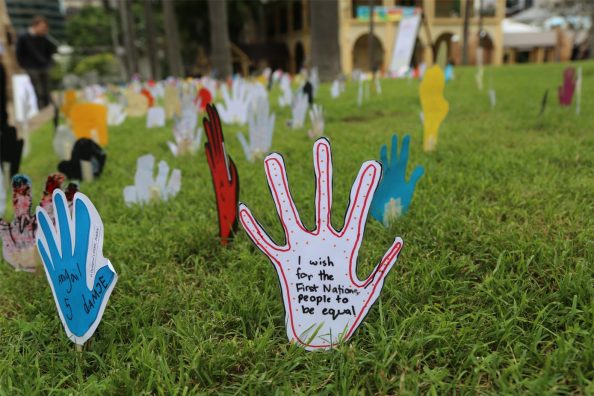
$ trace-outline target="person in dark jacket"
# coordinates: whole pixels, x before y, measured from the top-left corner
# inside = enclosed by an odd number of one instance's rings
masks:
[[[33,19],[32,23],[27,32],[18,37],[16,49],[17,61],[30,77],[37,97],[38,105],[40,109],[45,107],[51,103],[49,84],[49,70],[52,64],[52,56],[56,51],[56,46],[48,37],[49,26],[47,21],[44,17],[38,16]]]

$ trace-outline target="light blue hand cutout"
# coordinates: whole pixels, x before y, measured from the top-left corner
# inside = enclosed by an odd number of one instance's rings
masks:
[[[398,136],[393,134],[392,141],[390,163],[387,157],[387,148],[384,144],[380,150],[380,160],[383,166],[382,178],[373,199],[370,212],[373,217],[387,226],[399,217],[407,212],[413,196],[416,184],[424,173],[424,169],[421,165],[416,167],[411,176],[409,182],[406,182],[405,177],[409,152],[410,136],[406,135],[402,140],[402,148],[398,157]]]
[[[72,217],[70,214],[64,193],[58,189],[53,192],[54,211],[57,225],[53,224],[45,210],[40,207],[36,209],[37,220],[39,225],[36,236],[38,249],[50,284],[59,315],[68,337],[77,345],[83,345],[93,334],[99,324],[110,295],[117,281],[117,275],[109,260],[103,257],[102,249],[103,243],[103,224],[95,207],[85,195],[77,192],[74,198]]]

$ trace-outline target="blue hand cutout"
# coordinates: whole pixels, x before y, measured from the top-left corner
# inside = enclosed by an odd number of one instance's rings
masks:
[[[103,241],[103,224],[95,207],[84,194],[75,193],[72,218],[69,212],[65,195],[58,188],[53,195],[54,211],[57,225],[53,224],[45,210],[38,206],[36,213],[39,226],[36,237],[37,245],[58,310],[59,315],[68,337],[78,345],[83,345],[93,334],[99,324],[106,305],[117,280],[117,275],[109,260],[103,257],[102,249]]]
[[[391,156],[389,163],[387,156],[387,148],[384,144],[380,150],[380,160],[383,166],[383,172],[381,180],[373,199],[370,212],[373,217],[387,226],[398,217],[406,213],[411,202],[416,184],[424,173],[424,169],[421,165],[416,167],[408,183],[406,182],[405,177],[409,152],[410,136],[406,135],[402,140],[402,148],[398,157],[398,135],[393,135],[392,139]]]

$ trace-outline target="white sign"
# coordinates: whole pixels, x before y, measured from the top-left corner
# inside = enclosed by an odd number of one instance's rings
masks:
[[[389,71],[400,74],[408,70],[415,45],[418,30],[421,19],[421,15],[416,15],[402,20],[399,25],[398,35],[395,44]]]

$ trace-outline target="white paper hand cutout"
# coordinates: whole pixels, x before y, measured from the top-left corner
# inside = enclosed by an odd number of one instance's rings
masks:
[[[331,97],[335,99],[339,97],[340,95],[340,83],[337,79],[335,80],[334,80],[331,86]]]
[[[294,98],[294,102],[292,108],[292,116],[291,125],[293,129],[299,129],[303,127],[308,107],[308,99],[306,95],[299,91]]]
[[[124,198],[125,202],[129,207],[133,204],[144,204],[150,201],[157,201],[161,200],[166,201],[171,197],[175,197],[181,188],[181,172],[178,168],[173,170],[168,182],[167,181],[169,174],[169,167],[165,161],[160,161],[158,167],[158,171],[156,179],[154,177],[154,165],[155,159],[153,155],[149,154],[144,156],[139,157],[137,161],[137,169],[135,177],[135,184],[124,188]]]
[[[76,138],[73,133],[67,125],[60,125],[57,129],[55,136],[53,140],[53,146],[54,150],[60,159],[66,161],[70,160],[72,152],[72,149],[76,141]]]
[[[237,136],[241,144],[247,159],[252,162],[270,150],[272,142],[272,137],[274,132],[275,118],[275,114],[269,112],[269,103],[267,98],[260,97],[257,101],[256,109],[250,113],[249,120],[249,144],[242,133],[238,133]]]
[[[224,104],[217,104],[217,109],[221,119],[228,124],[236,124],[245,125],[247,121],[250,99],[246,84],[243,80],[238,78],[233,81],[231,96],[229,95],[229,91],[225,83],[222,87],[222,92]]]
[[[281,97],[280,95],[278,101],[280,107],[285,107],[291,105],[293,98],[293,94],[291,88],[291,82],[289,74],[283,74],[280,80]]]
[[[196,123],[197,117],[183,117],[179,119],[175,119],[175,122],[173,130],[174,142],[169,141],[168,145],[174,156],[179,156],[188,154],[193,155],[197,153],[201,146],[202,132],[203,134],[202,128],[196,129]]]
[[[164,127],[166,122],[166,116],[165,109],[159,106],[155,106],[148,109],[146,123],[146,128],[160,127]]]
[[[310,120],[311,120],[312,128],[308,133],[310,138],[315,139],[323,136],[324,132],[325,123],[324,122],[323,109],[321,105],[314,104],[312,108],[309,112]]]
[[[271,261],[279,277],[286,317],[286,328],[288,339],[309,350],[329,349],[351,337],[379,296],[386,276],[395,263],[402,247],[403,241],[398,237],[367,279],[360,280],[357,275],[357,264],[358,252],[362,242],[365,224],[372,199],[381,177],[381,164],[375,161],[368,161],[363,164],[352,188],[343,230],[337,231],[331,223],[332,187],[332,166],[330,145],[326,139],[322,138],[315,142],[313,150],[316,185],[315,205],[316,215],[316,228],[310,232],[301,221],[290,192],[283,158],[277,152],[270,155],[264,160],[267,179],[276,208],[285,232],[285,245],[278,245],[273,242],[245,205],[239,204],[240,221],[251,239]]]
[[[108,105],[108,119],[107,121],[109,126],[116,126],[121,125],[125,120],[128,114],[124,110],[124,105],[112,103]]]

